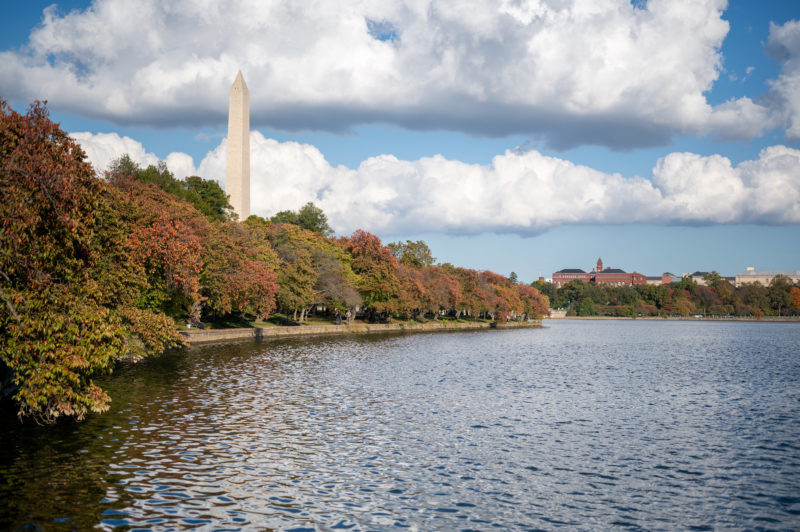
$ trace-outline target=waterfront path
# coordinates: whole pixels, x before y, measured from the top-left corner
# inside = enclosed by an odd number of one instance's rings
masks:
[[[356,334],[402,332],[427,332],[469,330],[497,328],[503,329],[518,328],[534,328],[542,326],[541,319],[527,322],[510,322],[503,324],[492,322],[456,322],[434,321],[423,323],[400,323],[378,324],[357,323],[337,325],[333,324],[289,326],[280,326],[224,329],[203,329],[183,330],[179,332],[190,345],[239,340],[337,334]]]

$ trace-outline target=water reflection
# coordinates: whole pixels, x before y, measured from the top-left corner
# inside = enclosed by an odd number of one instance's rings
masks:
[[[112,412],[81,424],[63,423],[54,428],[12,426],[2,432],[0,474],[9,484],[0,488],[0,525],[9,528],[37,525],[43,528],[139,528],[260,529],[491,528],[629,528],[666,529],[697,527],[797,528],[800,511],[799,453],[800,365],[796,356],[800,327],[780,324],[737,324],[563,321],[543,330],[534,330],[294,340],[207,347],[124,368],[106,384],[114,399]]]

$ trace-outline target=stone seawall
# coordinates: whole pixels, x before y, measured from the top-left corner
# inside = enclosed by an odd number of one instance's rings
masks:
[[[537,328],[542,326],[540,319],[531,322],[499,324],[487,322],[468,322],[456,323],[434,322],[409,324],[405,323],[378,324],[324,325],[284,326],[224,329],[184,330],[179,332],[187,341],[191,345],[206,343],[225,342],[238,340],[278,338],[315,335],[360,334],[400,332],[424,332],[470,330],[485,329]]]

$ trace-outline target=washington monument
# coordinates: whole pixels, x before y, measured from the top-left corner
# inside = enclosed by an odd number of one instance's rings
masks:
[[[240,221],[244,221],[250,214],[250,152],[249,129],[249,91],[240,70],[230,90],[227,147],[227,159],[225,183],[225,191],[229,195],[231,204]]]

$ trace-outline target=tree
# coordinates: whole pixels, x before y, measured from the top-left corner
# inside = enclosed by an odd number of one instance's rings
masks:
[[[321,209],[315,206],[312,202],[307,202],[297,213],[289,210],[280,211],[271,217],[269,221],[282,224],[287,223],[296,225],[313,232],[319,233],[325,236],[331,236],[334,232],[329,225],[327,217]]]
[[[435,320],[439,310],[456,310],[462,299],[461,286],[456,277],[441,267],[437,266],[429,266],[421,270],[423,281],[428,288],[430,295],[431,306],[428,310],[434,313]]]
[[[512,271],[509,276],[508,278],[511,283],[514,284],[518,284],[519,281],[516,272],[514,272]]]
[[[594,301],[590,298],[586,298],[581,301],[579,306],[578,313],[579,316],[591,316],[595,314]]]
[[[547,297],[550,304],[555,304],[557,296],[557,289],[555,285],[541,280],[538,280],[531,283],[531,286],[538,290],[542,295]]]
[[[362,300],[354,285],[356,276],[345,261],[341,260],[335,253],[328,249],[317,248],[312,251],[312,263],[317,273],[317,279],[314,285],[315,301],[336,308],[340,307],[353,308],[361,304]]]
[[[78,144],[49,119],[45,106],[37,101],[24,116],[14,112],[0,99],[0,251],[0,359],[12,375],[20,417],[29,416],[48,422],[66,415],[81,419],[87,413],[107,410],[110,398],[93,380],[111,371],[115,360],[155,353],[181,342],[172,322],[164,316],[136,306],[147,280],[129,256],[126,226],[120,215],[114,191],[95,175]]]
[[[140,166],[134,161],[131,158],[127,153],[125,153],[117,159],[113,160],[110,164],[107,170],[108,173],[113,174],[135,176],[140,170]]]
[[[198,176],[188,176],[185,180],[186,199],[195,205],[195,207],[212,221],[224,221],[235,220],[237,216],[229,202],[229,197],[216,181],[204,179]]]
[[[716,289],[721,283],[725,282],[725,280],[717,271],[713,271],[703,276],[703,280],[704,280],[707,286],[711,287]]]
[[[641,284],[634,287],[637,292],[643,300],[645,304],[654,306],[658,309],[662,309],[669,297],[670,293],[670,289],[664,285],[659,285]]]
[[[741,299],[742,312],[737,310],[737,314],[749,314],[758,312],[762,314],[767,314],[770,308],[767,292],[767,288],[762,285],[758,282],[753,283],[747,283],[738,288],[738,292]]]
[[[290,210],[284,210],[278,212],[269,219],[269,221],[274,223],[281,224],[287,224],[299,225],[298,218],[296,213]]]
[[[778,275],[772,279],[767,290],[767,294],[771,308],[778,316],[783,315],[785,311],[791,308],[793,300],[790,291],[792,284],[790,279],[783,275]]]
[[[229,202],[229,198],[216,181],[204,179],[197,176],[189,176],[183,181],[176,179],[168,169],[165,162],[161,161],[156,165],[151,165],[143,169],[125,153],[119,158],[111,162],[106,173],[107,176],[132,176],[141,182],[154,184],[164,191],[192,204],[211,221],[226,221],[235,219],[236,215]]]
[[[720,310],[722,306],[722,302],[717,293],[714,289],[708,286],[699,286],[695,295],[698,302],[704,313],[721,314]]]
[[[253,233],[268,242],[277,255],[278,262],[275,268],[278,274],[278,303],[282,310],[300,315],[300,322],[315,305],[323,305],[329,308],[352,308],[361,303],[361,299],[356,289],[357,277],[350,266],[351,258],[339,245],[317,232],[313,232],[293,224],[282,224],[268,222],[256,216],[252,216],[244,223]]]
[[[416,268],[420,268],[433,265],[436,260],[427,244],[421,240],[414,242],[407,239],[405,243],[398,241],[387,245],[393,256],[402,264]]]
[[[310,231],[319,233],[325,236],[331,236],[334,232],[329,225],[327,217],[320,208],[316,207],[312,202],[307,202],[298,212],[298,225]]]
[[[273,270],[278,261],[277,257],[268,242],[252,232],[248,224],[228,223],[214,226],[203,247],[203,269],[200,277],[203,308],[214,314],[225,315],[237,312],[242,316],[246,313],[253,314],[257,319],[266,320],[275,307],[276,295],[278,291],[277,276]]]
[[[550,315],[550,306],[548,298],[533,287],[521,283],[518,287],[520,298],[523,303],[523,310],[527,316],[538,318]]]
[[[792,298],[792,305],[796,311],[800,312],[800,287],[794,286],[790,290],[790,294]]]
[[[587,284],[579,280],[573,280],[561,287],[559,291],[559,298],[561,305],[565,305],[569,308],[572,308],[573,302],[576,306],[583,299],[585,290],[587,286]]]
[[[395,309],[398,295],[399,281],[397,276],[398,268],[398,263],[387,248],[382,245],[378,237],[362,230],[357,230],[347,239],[342,240],[344,247],[352,257],[352,268],[358,276],[358,289],[366,306],[381,312],[390,312]]]

